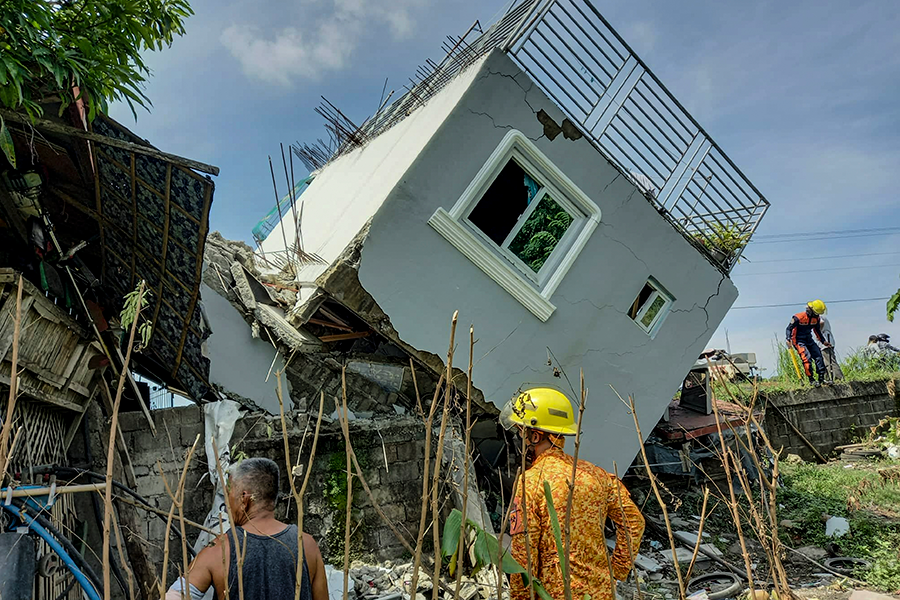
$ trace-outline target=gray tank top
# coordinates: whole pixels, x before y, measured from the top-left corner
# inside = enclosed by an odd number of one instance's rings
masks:
[[[243,600],[294,600],[295,594],[298,548],[297,525],[289,525],[279,533],[271,536],[261,536],[246,531],[240,527],[235,527],[229,530],[229,557],[228,578],[229,598],[239,599],[238,561],[236,556],[234,535],[237,535],[244,558],[243,565]],[[311,583],[307,561],[303,560],[300,600],[312,600]]]

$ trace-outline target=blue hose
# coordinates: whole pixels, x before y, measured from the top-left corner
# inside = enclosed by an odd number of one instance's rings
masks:
[[[100,595],[84,574],[78,567],[70,556],[54,537],[31,516],[23,513],[15,506],[11,505],[0,504],[2,508],[12,513],[28,526],[32,531],[43,539],[60,558],[81,586],[90,600],[102,600]]]

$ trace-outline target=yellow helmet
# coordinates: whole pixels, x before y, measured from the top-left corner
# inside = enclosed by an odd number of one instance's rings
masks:
[[[571,403],[564,394],[555,389],[542,387],[528,389],[522,392],[516,397],[507,402],[501,413],[500,418],[501,425],[508,430],[516,425],[562,435],[576,435],[577,429]]]
[[[813,310],[817,315],[821,315],[827,313],[827,308],[824,302],[819,299],[813,300],[815,301],[808,302],[807,306]]]

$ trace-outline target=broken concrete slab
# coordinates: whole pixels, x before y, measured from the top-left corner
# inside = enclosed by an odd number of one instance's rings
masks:
[[[321,348],[322,342],[316,337],[304,330],[297,329],[285,319],[283,311],[276,307],[265,305],[258,305],[254,313],[257,319],[283,343],[293,350],[301,352],[315,352]]]
[[[230,270],[235,282],[235,290],[240,301],[248,311],[254,312],[257,307],[257,303],[244,268],[237,262],[233,262],[230,266]]]
[[[692,546],[696,545],[697,541],[697,533],[694,533],[686,531],[675,531],[675,537],[683,542]],[[711,538],[709,532],[704,532],[702,536],[705,539]]]
[[[679,564],[687,564],[691,561],[693,554],[692,550],[682,547],[676,547],[676,556]],[[672,549],[667,549],[660,552],[660,554],[665,562],[669,564],[674,564]],[[705,559],[702,555],[698,555],[698,560]]]

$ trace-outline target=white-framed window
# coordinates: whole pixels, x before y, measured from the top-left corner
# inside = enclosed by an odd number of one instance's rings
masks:
[[[428,223],[481,269],[542,320],[546,321],[556,308],[549,300],[600,221],[600,209],[520,131],[512,130],[507,134],[459,199],[449,211],[439,207]]]
[[[645,284],[629,309],[629,316],[637,325],[649,335],[654,336],[665,318],[674,302],[674,298],[654,279],[650,278]]]

